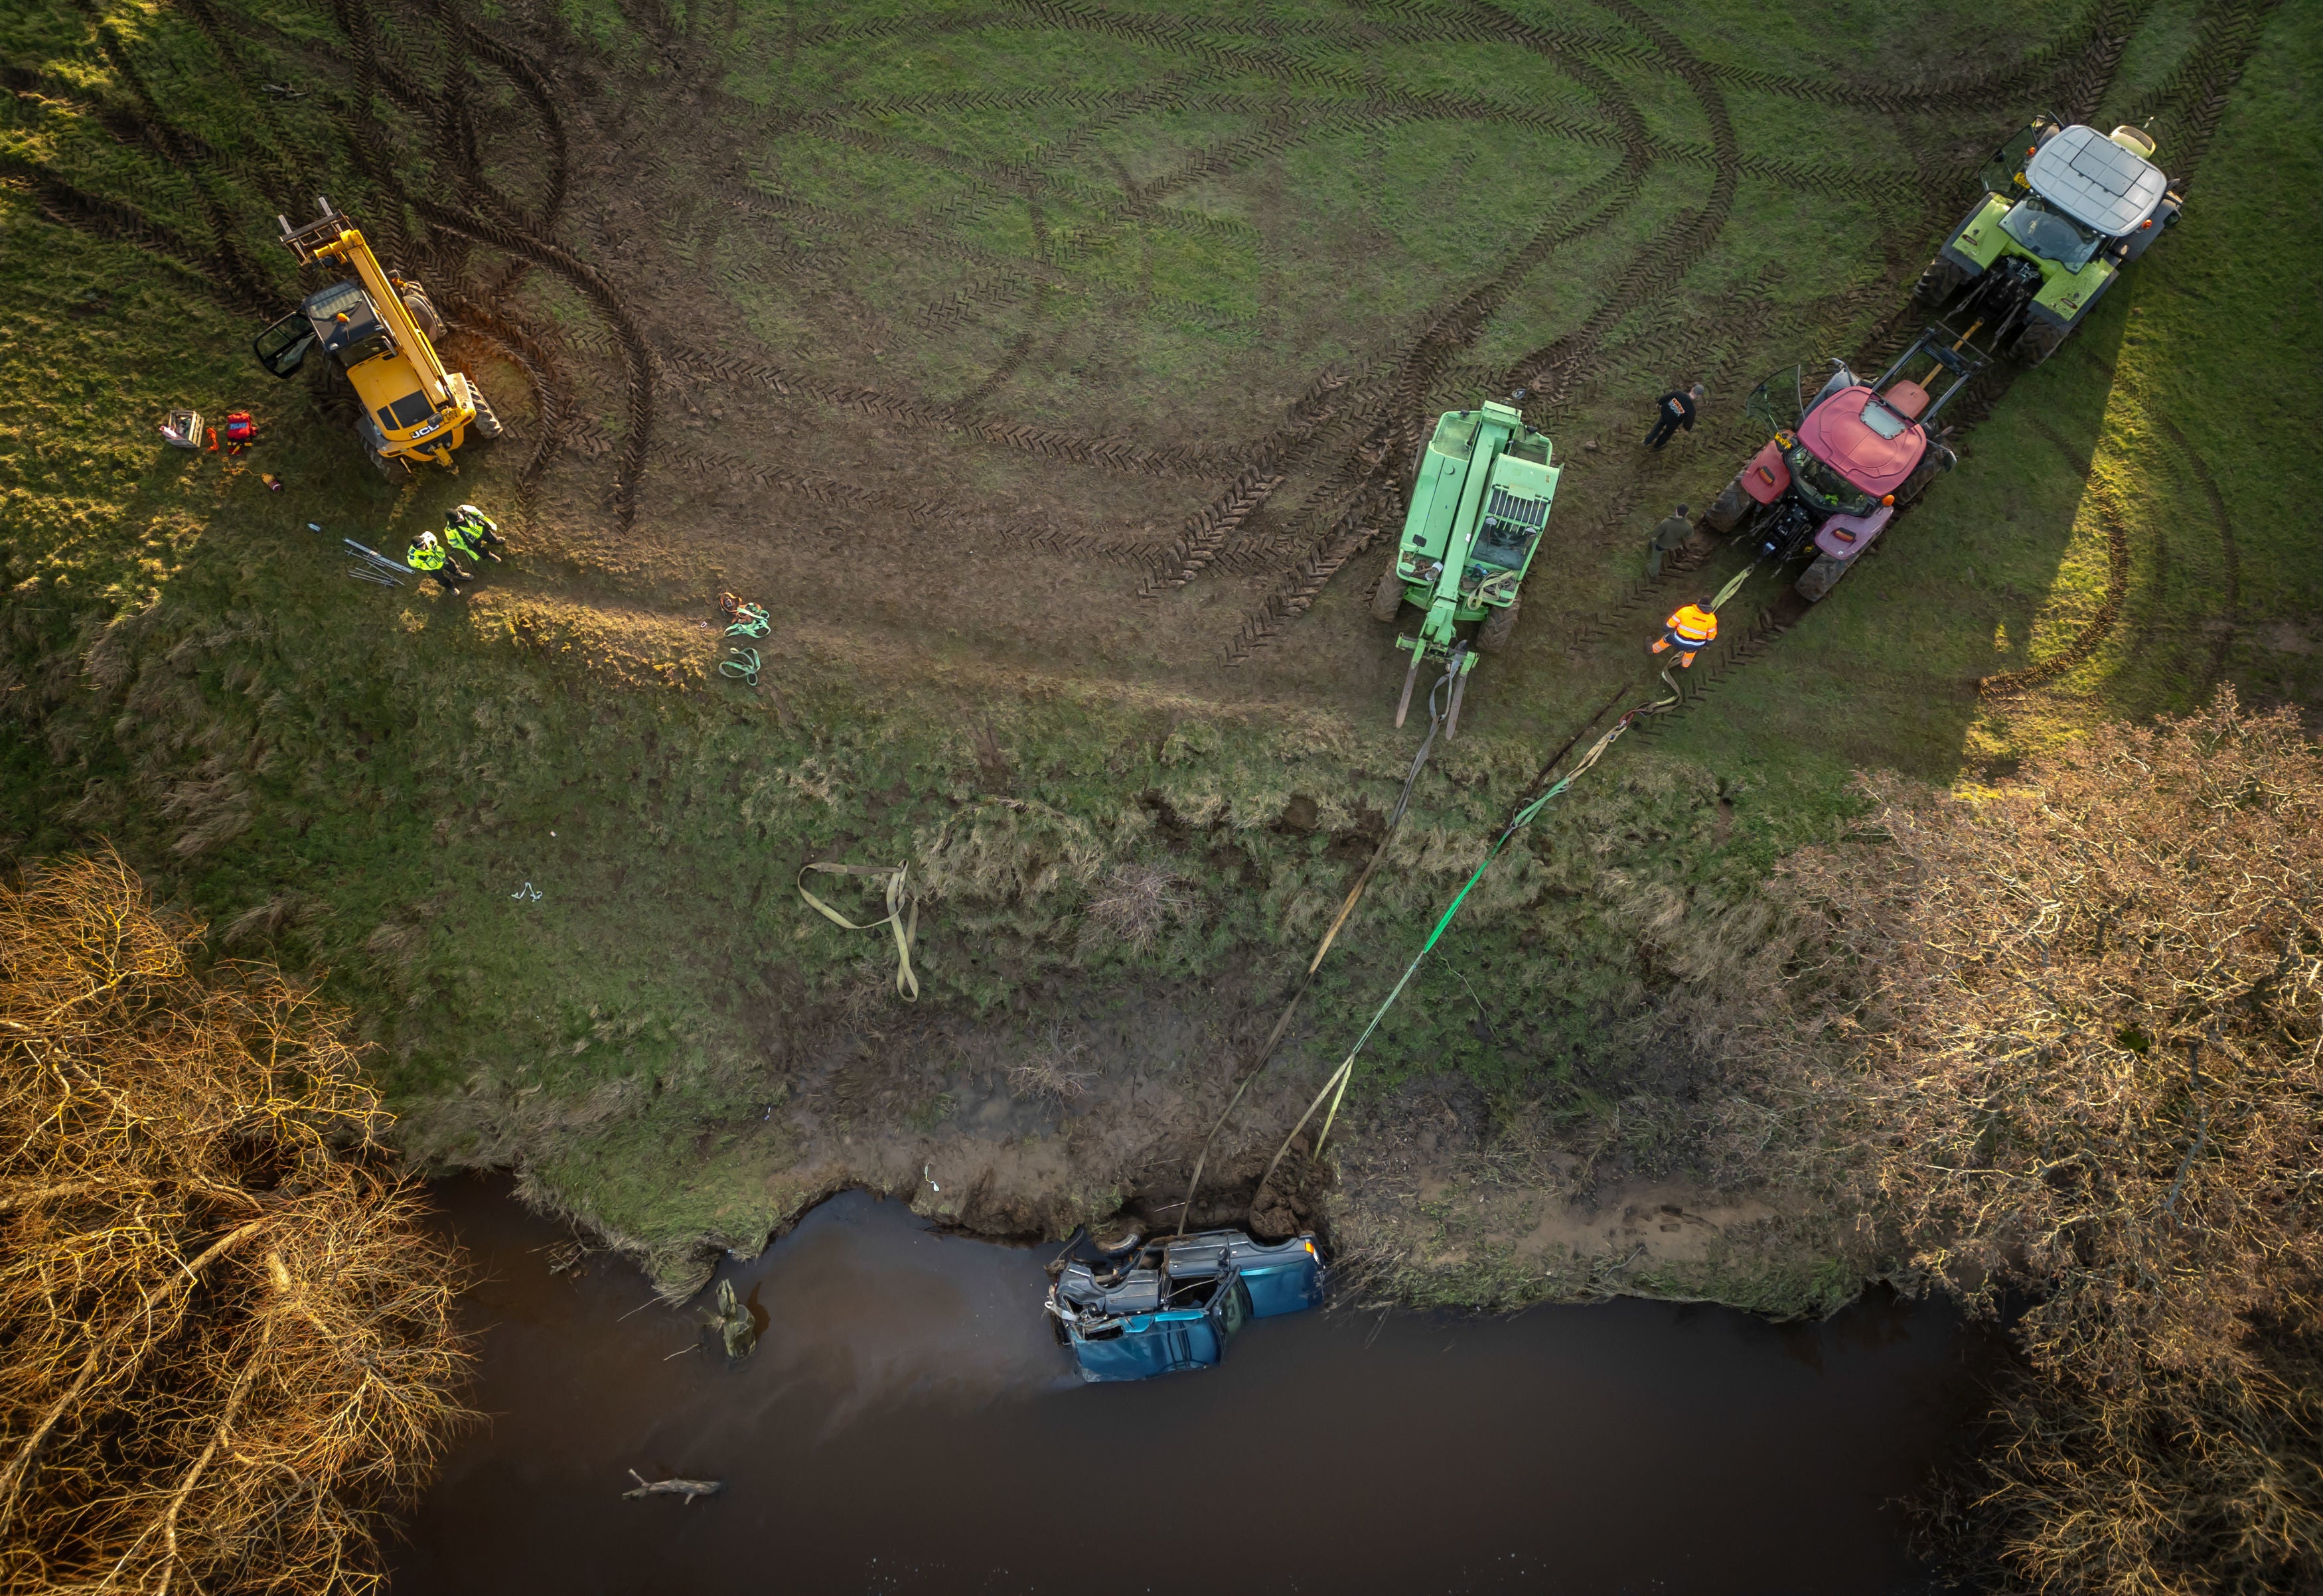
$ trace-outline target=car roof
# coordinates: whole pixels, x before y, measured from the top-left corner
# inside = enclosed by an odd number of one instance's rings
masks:
[[[1859,491],[1878,498],[1895,491],[1920,462],[1925,451],[1925,435],[1917,424],[1907,424],[1893,437],[1884,436],[1863,419],[1863,413],[1875,396],[1868,387],[1851,387],[1815,405],[1800,425],[1799,440],[1813,456],[1834,468]]]
[[[2035,193],[2078,222],[2109,237],[2128,233],[2150,215],[2168,185],[2162,171],[2090,126],[2076,124],[2059,131],[2028,161],[2025,177]]]

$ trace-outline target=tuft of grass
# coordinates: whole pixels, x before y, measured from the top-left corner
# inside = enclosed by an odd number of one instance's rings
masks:
[[[1010,1068],[1006,1077],[1011,1092],[1018,1097],[1046,1101],[1060,1106],[1070,1106],[1086,1096],[1097,1075],[1094,1069],[1075,1068],[1085,1057],[1088,1050],[1082,1042],[1063,1039],[1061,1024],[1051,1025],[1048,1037]]]
[[[1122,863],[1110,867],[1085,906],[1078,941],[1083,953],[1116,949],[1135,958],[1151,952],[1164,932],[1193,913],[1198,901],[1193,891],[1176,873],[1165,867],[1145,863]]]

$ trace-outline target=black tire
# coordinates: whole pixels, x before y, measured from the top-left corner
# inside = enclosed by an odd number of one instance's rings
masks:
[[[1851,567],[1855,560],[1841,561],[1826,555],[1819,555],[1795,584],[1795,591],[1810,603],[1821,601]]]
[[[1914,291],[1915,304],[1929,310],[1939,309],[1957,295],[1969,280],[1969,274],[1956,264],[1939,257],[1929,263],[1921,275]]]
[[[1371,614],[1375,620],[1391,624],[1397,619],[1403,601],[1405,585],[1398,574],[1397,563],[1391,558],[1371,599]]]
[[[504,434],[504,427],[478,387],[470,380],[468,387],[476,411],[474,425],[481,437],[487,440],[496,439]]]
[[[1521,593],[1505,608],[1493,610],[1482,622],[1475,635],[1475,647],[1481,654],[1497,654],[1504,651],[1510,644],[1521,605]]]
[[[1710,507],[1703,518],[1703,524],[1721,535],[1731,534],[1747,513],[1752,502],[1742,486],[1741,475],[1738,472]]]
[[[407,285],[400,297],[405,307],[431,344],[441,342],[445,335],[445,325],[432,302],[417,285]]]
[[[349,380],[335,358],[323,356],[310,359],[304,364],[308,390],[318,414],[331,427],[353,431],[363,415],[361,402]]]
[[[2017,363],[2028,369],[2041,365],[2061,346],[2070,329],[2064,326],[2036,319],[2029,322],[2015,342],[2013,355]]]

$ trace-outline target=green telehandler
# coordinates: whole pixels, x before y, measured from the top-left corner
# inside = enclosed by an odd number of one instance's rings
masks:
[[[1399,636],[1396,646],[1412,656],[1398,704],[1394,724],[1404,725],[1417,676],[1425,659],[1446,660],[1455,675],[1446,731],[1455,736],[1460,704],[1478,653],[1494,653],[1507,645],[1519,615],[1520,590],[1547,520],[1561,470],[1551,463],[1551,439],[1528,427],[1519,409],[1488,400],[1478,409],[1444,413],[1421,455],[1400,545],[1374,592],[1371,610],[1377,620],[1393,622],[1407,600],[1425,611],[1418,634]],[[1460,636],[1458,627],[1478,622],[1473,640]]]

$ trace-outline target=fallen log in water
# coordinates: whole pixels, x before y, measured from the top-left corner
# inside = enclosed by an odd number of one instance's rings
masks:
[[[638,1481],[637,1488],[621,1493],[624,1500],[638,1500],[655,1495],[677,1495],[688,1504],[696,1498],[715,1495],[722,1491],[722,1481],[675,1478],[648,1481],[633,1469],[629,1469],[632,1478]]]

